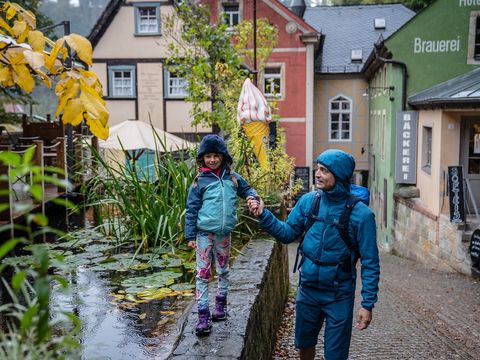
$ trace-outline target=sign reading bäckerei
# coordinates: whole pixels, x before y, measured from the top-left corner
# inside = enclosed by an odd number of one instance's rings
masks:
[[[397,113],[396,118],[396,150],[395,173],[395,181],[400,184],[412,184],[416,183],[416,160],[417,138],[417,111],[402,111]]]
[[[450,209],[450,221],[454,223],[463,223],[465,220],[465,209],[464,194],[463,171],[463,166],[449,166],[448,169],[449,201]]]

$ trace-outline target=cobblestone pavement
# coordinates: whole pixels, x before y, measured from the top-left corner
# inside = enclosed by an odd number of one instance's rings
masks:
[[[381,277],[379,299],[373,313],[373,320],[369,328],[363,331],[353,330],[350,359],[466,359],[480,359],[480,281],[460,274],[439,271],[393,255],[381,254]],[[282,326],[279,331],[274,359],[299,359],[293,344],[294,301],[293,297],[286,306]],[[323,359],[323,335],[321,333],[317,347],[317,359]],[[296,243],[289,247],[290,265],[296,248]],[[358,283],[355,314],[358,310],[360,285]],[[290,280],[295,284],[297,280],[296,273]],[[293,285],[292,293],[297,287]]]

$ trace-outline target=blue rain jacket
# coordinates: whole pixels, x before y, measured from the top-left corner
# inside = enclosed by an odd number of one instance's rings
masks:
[[[226,234],[231,232],[234,228],[237,222],[237,217],[236,213],[237,205],[237,196],[244,198],[251,196],[256,197],[257,193],[240,175],[234,172],[232,173],[226,168],[224,168],[220,177],[211,172],[201,173],[197,179],[196,187],[193,183],[190,187],[187,199],[185,226],[185,238],[187,242],[196,239],[197,232],[201,231]],[[238,186],[237,188],[232,179],[232,175],[237,180]]]
[[[344,209],[346,202],[350,195],[350,181],[355,165],[354,159],[350,154],[337,150],[327,150],[317,158],[317,162],[325,166],[335,175],[336,183],[332,190],[322,192],[318,217],[326,221],[316,221],[305,235],[303,245],[304,256],[300,270],[300,281],[302,285],[310,286],[334,292],[335,282],[339,283],[338,288],[343,292],[354,293],[355,287],[356,269],[352,272],[338,271],[335,266],[319,266],[308,258],[315,259],[325,262],[338,262],[342,260],[351,258],[352,254],[342,239],[335,225]],[[362,307],[370,311],[377,300],[378,286],[380,271],[378,251],[376,240],[376,225],[373,212],[364,203],[358,202],[352,211],[349,224],[349,230],[350,238],[358,243],[361,265],[362,291]],[[286,222],[279,221],[270,211],[265,209],[259,219],[261,227],[277,239],[284,243],[290,243],[297,239],[303,232],[311,210],[315,192],[310,192],[301,197],[287,218]]]

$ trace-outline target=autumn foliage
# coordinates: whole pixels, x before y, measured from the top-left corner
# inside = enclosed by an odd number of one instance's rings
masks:
[[[36,85],[37,78],[50,88],[56,81],[55,92],[59,100],[55,116],[61,116],[63,123],[75,126],[85,120],[93,135],[103,139],[108,138],[108,122],[109,114],[102,96],[102,86],[96,74],[88,70],[81,63],[92,66],[92,46],[86,38],[76,34],[71,34],[58,39],[55,42],[44,36],[42,32],[36,29],[36,19],[34,14],[15,3],[5,2],[0,11],[0,83],[3,87],[8,88],[17,86],[27,93],[31,92]]]

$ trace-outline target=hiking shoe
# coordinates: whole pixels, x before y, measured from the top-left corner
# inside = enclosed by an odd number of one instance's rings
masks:
[[[222,321],[226,319],[227,313],[227,299],[225,295],[217,295],[216,297],[215,308],[212,315],[212,320],[215,321]]]
[[[210,312],[208,308],[206,309],[199,309],[198,314],[199,317],[198,322],[195,329],[195,332],[197,336],[202,336],[209,335],[211,330],[212,325],[210,319]]]

